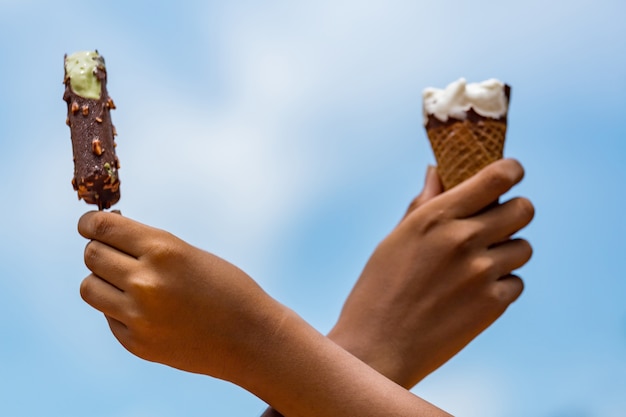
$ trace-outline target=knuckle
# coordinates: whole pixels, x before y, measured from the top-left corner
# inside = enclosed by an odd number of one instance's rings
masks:
[[[507,158],[509,159],[505,159],[505,161],[509,166],[511,170],[515,172],[517,176],[522,177],[524,174],[524,169],[520,162],[517,160],[513,158]]]
[[[82,299],[87,302],[93,298],[93,292],[92,287],[90,284],[89,276],[81,282],[79,290]]]
[[[90,269],[92,268],[94,264],[98,257],[98,254],[96,242],[92,241],[89,241],[85,247],[84,254],[84,261],[87,267]]]
[[[503,160],[503,164],[500,165],[503,170],[505,175],[509,177],[511,181],[516,182],[520,181],[525,175],[524,169],[520,162],[515,159],[508,158]]]
[[[490,299],[494,302],[499,305],[506,305],[511,296],[510,295],[510,290],[500,285],[494,285],[489,293]]]
[[[124,344],[125,348],[140,358],[147,359],[150,357],[150,345],[154,342],[155,336],[158,332],[155,327],[140,310],[135,309],[128,312],[125,322],[129,333],[125,339]]]
[[[164,262],[173,257],[173,252],[170,246],[161,240],[157,240],[152,243],[149,253],[148,251],[148,256],[155,262]]]
[[[505,189],[511,184],[510,176],[508,173],[506,165],[502,164],[498,164],[493,166],[491,170],[489,170],[485,180],[489,188],[498,190]]]
[[[529,221],[533,219],[535,214],[535,210],[534,206],[530,200],[526,198],[521,197],[516,199],[516,203],[517,209],[520,213],[523,218]]]
[[[463,227],[460,227],[454,230],[450,239],[453,247],[458,251],[463,252],[467,252],[472,251],[475,247],[480,238],[482,230],[478,225],[471,224],[467,224]]]
[[[491,165],[489,170],[487,170],[485,182],[486,181],[488,187],[499,190],[506,190],[513,186],[516,183],[520,181],[524,174],[523,168],[519,162],[513,159],[505,159]]]
[[[509,276],[505,278],[506,282],[497,282],[491,287],[490,296],[493,301],[501,305],[505,308],[519,297],[523,291],[524,287],[524,283],[519,277],[513,276]]]
[[[145,327],[145,318],[143,312],[139,308],[135,307],[136,308],[129,308],[126,313],[126,317],[127,325],[131,328],[137,330],[137,329]]]
[[[176,237],[168,232],[164,231],[160,231],[160,234],[152,241],[151,246],[146,255],[155,263],[166,262],[170,262],[177,259],[180,254],[179,245],[175,243],[179,242]]]
[[[102,215],[102,213],[95,213],[91,219],[91,229],[95,237],[100,237],[108,235],[113,227],[111,221],[109,220],[109,216]]]
[[[157,291],[158,285],[155,279],[154,279],[148,274],[136,274],[131,276],[128,281],[129,289],[132,289],[133,293],[138,295],[137,300],[150,299],[151,295]],[[141,316],[140,312],[134,310],[130,312],[131,317],[135,318],[139,318]]]
[[[533,248],[531,244],[526,240],[524,239],[520,239],[520,244],[522,247],[522,252],[524,256],[524,263],[528,262],[531,258],[533,254]]]
[[[413,220],[413,229],[421,235],[426,235],[430,233],[435,229],[439,228],[439,227],[446,222],[447,218],[446,211],[443,209],[439,209],[437,210],[418,210],[420,215],[416,215],[412,218]]]
[[[494,259],[490,257],[486,256],[477,257],[472,263],[471,267],[473,275],[482,278],[487,278],[493,276],[496,266]]]
[[[127,350],[131,353],[142,359],[146,359],[145,348],[134,332],[133,332],[122,339],[118,338],[118,339],[123,346]]]
[[[420,196],[417,196],[411,201],[407,208],[406,212],[409,213],[410,213],[416,209],[420,204]]]

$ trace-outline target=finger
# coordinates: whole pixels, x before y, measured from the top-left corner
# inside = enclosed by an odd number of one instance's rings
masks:
[[[429,165],[426,172],[423,190],[410,204],[404,217],[408,216],[415,209],[443,192],[443,187],[435,166]]]
[[[151,233],[157,230],[118,214],[100,211],[93,211],[85,214],[81,217],[78,223],[78,230],[81,235],[87,239],[99,241],[132,256],[137,258],[148,251]]]
[[[123,292],[106,281],[93,274],[91,274],[82,281],[80,288],[80,294],[84,301],[97,310],[120,321],[123,319],[125,309],[124,307],[126,299]]]
[[[123,346],[132,353],[131,347],[128,345],[130,338],[130,331],[128,327],[124,322],[120,321],[113,317],[105,314],[105,317],[108,323],[110,329],[113,334],[120,343]]]
[[[528,241],[521,239],[512,239],[488,249],[489,256],[493,259],[494,270],[494,274],[498,277],[509,275],[513,271],[521,267],[529,261],[532,256],[532,248]]]
[[[424,187],[419,197],[419,203],[422,204],[428,201],[443,192],[443,185],[439,176],[436,166],[429,165],[427,169],[426,177],[425,178]]]
[[[516,300],[517,300],[522,293],[524,288],[524,284],[521,278],[515,275],[509,274],[497,280],[491,287],[492,296],[502,304],[503,310]]]
[[[510,200],[504,203],[479,214],[472,219],[484,225],[484,233],[485,243],[489,246],[507,240],[513,235],[529,224],[535,215],[534,207],[528,199],[519,197]]]
[[[443,194],[439,202],[445,207],[452,207],[450,214],[455,218],[464,218],[476,214],[496,201],[503,194],[509,190],[523,178],[524,174],[524,170],[520,163],[513,159],[503,159],[494,162],[483,169],[475,175],[462,183]]]
[[[128,328],[124,323],[116,319],[111,316],[105,314],[105,318],[106,318],[109,325],[109,326],[114,334],[117,335],[123,332],[126,332]]]
[[[138,261],[134,258],[105,244],[98,241],[92,240],[86,245],[84,253],[84,261],[87,267],[97,276],[105,280],[112,285],[123,291],[126,289],[125,282],[130,273],[135,267],[135,265]]]

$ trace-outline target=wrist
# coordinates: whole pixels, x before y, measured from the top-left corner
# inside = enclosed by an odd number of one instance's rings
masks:
[[[277,305],[256,329],[254,337],[250,337],[242,354],[243,361],[230,381],[242,387],[272,405],[284,409],[285,403],[290,408],[295,406],[290,403],[306,396],[305,392],[297,392],[303,386],[302,382],[305,368],[316,361],[306,354],[305,350],[315,345],[316,332],[311,327],[310,332],[305,322],[291,310],[276,302]]]
[[[312,416],[327,415],[345,415],[376,416],[382,415],[415,416],[416,412],[431,416],[449,415],[425,402],[383,376],[318,332],[292,311],[282,306],[279,314],[273,318],[273,326],[265,327],[261,345],[251,351],[241,376],[235,383],[262,399],[275,409],[269,415],[279,415],[276,410],[284,415]]]
[[[232,346],[228,355],[233,361],[229,366],[225,366],[225,372],[222,378],[245,388],[253,387],[266,377],[264,368],[264,364],[269,360],[275,360],[271,357],[279,347],[282,330],[286,321],[294,313],[265,293],[263,298],[253,303],[249,303],[249,312],[245,314],[248,318],[237,324],[240,328],[238,335],[235,339],[236,344]]]
[[[348,325],[345,330],[340,320],[331,330],[328,334],[327,337],[345,350],[384,376],[407,389],[411,389],[422,377],[415,378],[415,369],[407,366],[401,359],[406,356],[402,351],[402,347],[396,344],[390,343],[391,339],[385,337],[382,341],[381,336],[372,335],[370,338],[364,326],[359,326],[359,331],[357,336],[352,329],[356,327]]]

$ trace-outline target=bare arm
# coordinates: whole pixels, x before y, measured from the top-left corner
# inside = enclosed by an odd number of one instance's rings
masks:
[[[523,170],[516,161],[507,160],[498,162],[452,192],[443,194],[435,169],[429,169],[423,191],[411,204],[401,222],[378,247],[370,259],[348,299],[337,323],[328,337],[384,375],[408,389],[450,358],[501,315],[520,294],[523,287],[521,280],[510,273],[528,261],[532,251],[527,241],[510,237],[529,223],[533,216],[533,207],[527,199],[517,198],[499,205],[490,204],[522,178]],[[276,410],[268,409],[262,417],[281,416]]]
[[[524,282],[512,272],[524,265],[532,256],[532,248],[526,240],[513,236],[532,221],[534,207],[526,198],[514,198],[501,204],[492,204],[522,179],[524,170],[516,160],[506,159],[491,164],[469,180],[444,193],[439,193],[436,185],[427,183],[423,193],[411,206],[399,225],[381,242],[371,257],[347,300],[337,323],[328,335],[336,342],[402,386],[410,388],[457,353],[498,318],[521,295]]]
[[[115,336],[125,348],[139,357],[187,371],[204,374],[230,381],[245,388],[288,416],[377,416],[389,414],[400,416],[443,416],[447,414],[417,397],[374,370],[319,333],[294,313],[271,298],[245,273],[228,262],[188,244],[168,233],[112,213],[90,212],[79,220],[79,232],[90,241],[85,248],[85,263],[92,272],[81,284],[81,296],[91,305],[104,313]]]
[[[168,233],[111,213],[88,213],[79,221],[79,232],[90,241],[85,250],[85,261],[92,273],[83,282],[80,293],[88,303],[104,313],[115,336],[131,352],[144,359],[231,381],[251,391],[288,416],[369,415],[427,416],[447,415],[394,383],[316,331],[296,315],[263,292],[254,281],[238,268],[211,254],[191,246]],[[509,237],[531,220],[532,205],[523,199],[514,200],[487,211],[481,210],[522,178],[523,170],[515,161],[503,161],[486,170],[486,174],[469,181],[467,186],[494,191],[474,194],[461,186],[443,194],[412,210],[375,252],[345,306],[339,321],[331,334],[339,344],[404,386],[410,385],[461,348],[500,315],[522,290],[521,281],[509,273],[530,258],[529,244]],[[407,362],[443,340],[446,353],[424,363],[418,360],[404,372],[396,363],[380,359],[395,355]],[[398,324],[398,317],[410,332],[410,338],[395,331],[385,334],[382,330],[390,330],[389,323]],[[363,305],[370,305],[372,294],[382,295],[370,310],[372,317],[360,313]],[[425,316],[441,314],[445,321],[423,326]],[[428,309],[414,309],[415,295],[428,299]],[[372,332],[355,332],[350,329],[363,329],[363,323],[374,325]],[[358,351],[377,337],[372,352]],[[381,270],[388,279],[381,288],[378,274]],[[393,306],[380,321],[368,322]],[[386,336],[399,337],[394,343],[385,343]],[[467,297],[460,288],[471,289],[473,297]],[[480,313],[473,320],[469,313],[473,309]],[[471,301],[457,305],[453,302],[464,298]],[[445,334],[458,335],[447,343]],[[413,289],[411,282],[422,282]]]

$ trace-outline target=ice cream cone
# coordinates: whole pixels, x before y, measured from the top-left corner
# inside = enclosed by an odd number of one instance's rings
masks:
[[[438,173],[446,190],[452,188],[475,174],[490,163],[502,158],[507,125],[505,121],[501,121],[483,118],[483,120],[474,121],[469,119],[456,121],[427,128],[427,134],[437,162]]]
[[[428,137],[436,159],[439,175],[446,190],[452,188],[475,174],[490,163],[502,158],[507,124],[508,103],[510,95],[510,87],[495,80],[489,80],[480,84],[466,84],[463,78],[442,90],[428,89],[424,91],[424,122]]]

